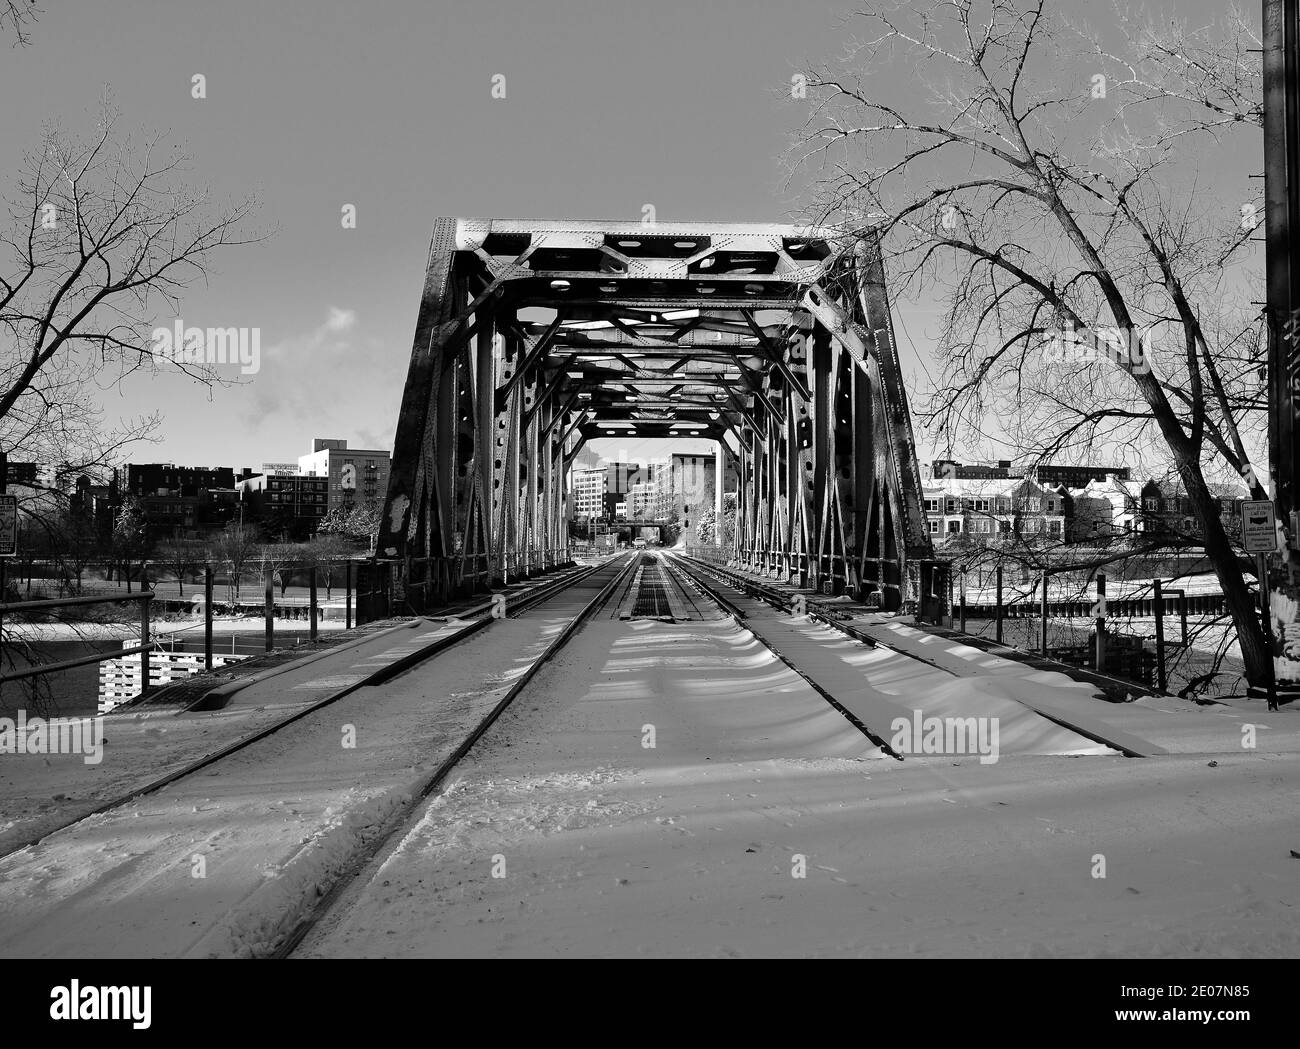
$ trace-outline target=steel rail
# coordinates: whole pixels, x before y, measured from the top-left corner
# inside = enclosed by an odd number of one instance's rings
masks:
[[[363,687],[385,683],[477,633],[492,622],[494,617],[488,614],[472,620],[461,628],[385,666],[373,671],[269,725],[257,730],[179,768],[124,792],[74,817],[42,830],[39,834],[8,846],[0,854],[1,859],[43,841],[52,835],[93,817],[153,793],[194,774],[280,731],[290,725],[342,699]],[[513,609],[516,614],[582,581],[606,565],[601,564],[570,575],[551,586],[525,593]],[[490,601],[485,608],[493,607]]]
[[[882,648],[907,659],[923,663],[959,679],[966,676],[935,661],[881,641],[836,617],[809,604],[804,614],[872,647]],[[791,602],[771,589],[744,579],[727,569],[723,569],[687,555],[686,559],[700,570],[709,573],[753,597],[766,602],[784,610],[793,607]],[[1129,758],[1140,758],[1149,756],[1040,707],[1029,707],[1038,715],[1085,738],[1110,748]],[[734,583],[728,578],[734,576]]]
[[[392,814],[382,829],[334,880],[330,887],[277,945],[270,956],[274,958],[288,958],[359,878],[390,841],[405,828],[422,803],[440,787],[450,773],[535,676],[567,643],[580,626],[603,606],[640,561],[640,556],[635,554],[564,627],[471,732],[446,759],[442,761],[407,802]]]

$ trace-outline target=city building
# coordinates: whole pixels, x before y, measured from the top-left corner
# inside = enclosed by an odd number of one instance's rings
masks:
[[[204,533],[222,528],[236,516],[236,482],[254,475],[247,467],[238,475],[231,467],[187,467],[169,463],[127,464],[122,497],[135,497],[142,509],[150,539],[175,538],[194,538]]]
[[[930,465],[928,478],[923,471],[923,479],[932,479],[937,481],[945,479],[999,479],[1011,477],[1011,461],[1001,460],[996,462],[961,464],[951,460],[934,460]]]
[[[1067,493],[1062,489],[1049,488],[1027,478],[964,478],[946,477],[923,484],[924,505],[929,531],[937,543],[963,535],[986,540],[1005,535],[1038,536],[1063,541],[1066,535]]]
[[[1112,473],[1102,480],[1091,479],[1085,486],[1068,489],[1071,500],[1073,513],[1067,532],[1067,540],[1073,542],[1086,542],[1140,531],[1142,523],[1141,490],[1136,484]]]
[[[88,476],[82,475],[77,477],[68,501],[71,512],[89,523],[95,535],[102,541],[106,541],[111,534],[115,515],[120,502],[116,473],[109,484],[98,484]]]
[[[634,485],[627,495],[628,520],[653,520],[655,505],[655,485],[649,481],[643,481]]]
[[[312,452],[298,458],[297,469],[299,474],[326,478],[328,482],[327,511],[340,507],[381,503],[386,493],[391,460],[391,455],[387,450],[365,449],[350,449],[346,439],[314,438]]]
[[[681,539],[687,546],[698,542],[697,530],[701,513],[715,509],[716,477],[716,461],[714,455],[681,453],[675,453],[651,464],[647,469],[653,494],[653,511],[651,519],[677,525]]]
[[[603,468],[573,469],[571,476],[571,488],[573,495],[573,511],[575,520],[589,521],[603,516],[606,479],[606,472]]]
[[[1181,480],[1158,482],[1150,478],[1141,490],[1142,510],[1141,530],[1148,533],[1166,533],[1172,536],[1199,542],[1203,535],[1203,528],[1193,509],[1191,500]],[[1230,537],[1240,533],[1241,503],[1250,496],[1241,485],[1207,482],[1207,489],[1218,506],[1220,520]]]
[[[293,538],[314,534],[327,511],[330,480],[326,477],[317,477],[281,469],[266,472],[239,480],[236,487],[244,521],[261,521],[268,529],[285,532]]]
[[[184,467],[171,463],[137,464],[127,464],[124,493],[139,497],[169,495],[184,497],[197,496],[201,490],[215,488],[233,489],[236,482],[235,471],[229,467]],[[252,476],[252,470],[244,470],[244,476]]]
[[[1118,481],[1130,481],[1130,471],[1128,467],[1114,466],[1076,466],[1049,464],[1039,464],[1028,471],[1024,476],[1031,477],[1043,485],[1054,487],[1062,485],[1068,488],[1078,488],[1086,486],[1090,481],[1103,481],[1112,476]]]
[[[644,480],[644,470],[639,464],[624,462],[610,462],[600,466],[576,469],[571,472],[571,490],[573,494],[573,512],[575,519],[583,521],[597,519],[611,520],[617,517],[619,504],[626,502],[629,493],[633,487]]]

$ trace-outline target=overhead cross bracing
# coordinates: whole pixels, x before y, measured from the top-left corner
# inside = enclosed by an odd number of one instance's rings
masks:
[[[908,562],[931,556],[910,420],[894,342],[879,248],[872,232],[789,225],[444,219],[435,225],[377,551],[395,566],[396,595],[417,612],[444,602],[455,594],[499,585],[567,563],[571,559],[564,496],[568,472],[581,448],[592,438],[700,437],[716,441],[740,478],[731,556],[737,563],[831,590],[878,595],[884,608],[898,607],[906,595]]]

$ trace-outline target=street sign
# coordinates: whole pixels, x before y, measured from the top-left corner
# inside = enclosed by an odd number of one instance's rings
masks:
[[[1277,552],[1278,542],[1273,503],[1269,500],[1248,500],[1242,502],[1242,538],[1245,551],[1252,554]]]
[[[0,557],[16,557],[17,549],[18,500],[16,496],[8,495],[0,495]]]

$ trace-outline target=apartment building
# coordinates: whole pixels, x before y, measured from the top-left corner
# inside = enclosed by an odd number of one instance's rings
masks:
[[[240,480],[236,485],[246,520],[260,520],[273,528],[278,524],[286,532],[300,536],[314,534],[328,509],[329,479],[290,471],[284,464],[266,464],[278,468]]]
[[[314,438],[312,452],[299,457],[297,464],[298,474],[328,479],[326,511],[341,507],[382,503],[386,495],[391,459],[390,451],[378,449],[351,449],[346,439]]]
[[[619,461],[606,463],[601,466],[572,470],[570,486],[573,496],[573,512],[576,519],[612,519],[618,516],[618,505],[627,501],[631,489],[645,480],[645,470],[640,464]]]
[[[924,506],[929,530],[936,542],[943,542],[964,535],[987,540],[1006,535],[1038,536],[1063,541],[1066,535],[1067,493],[1062,489],[1050,488],[1028,478],[962,478],[948,477],[923,484]]]
[[[716,460],[714,455],[675,453],[652,464],[650,468],[653,497],[652,519],[665,522],[675,521],[680,530],[680,535],[687,546],[696,543],[700,514],[715,508],[716,473]]]

